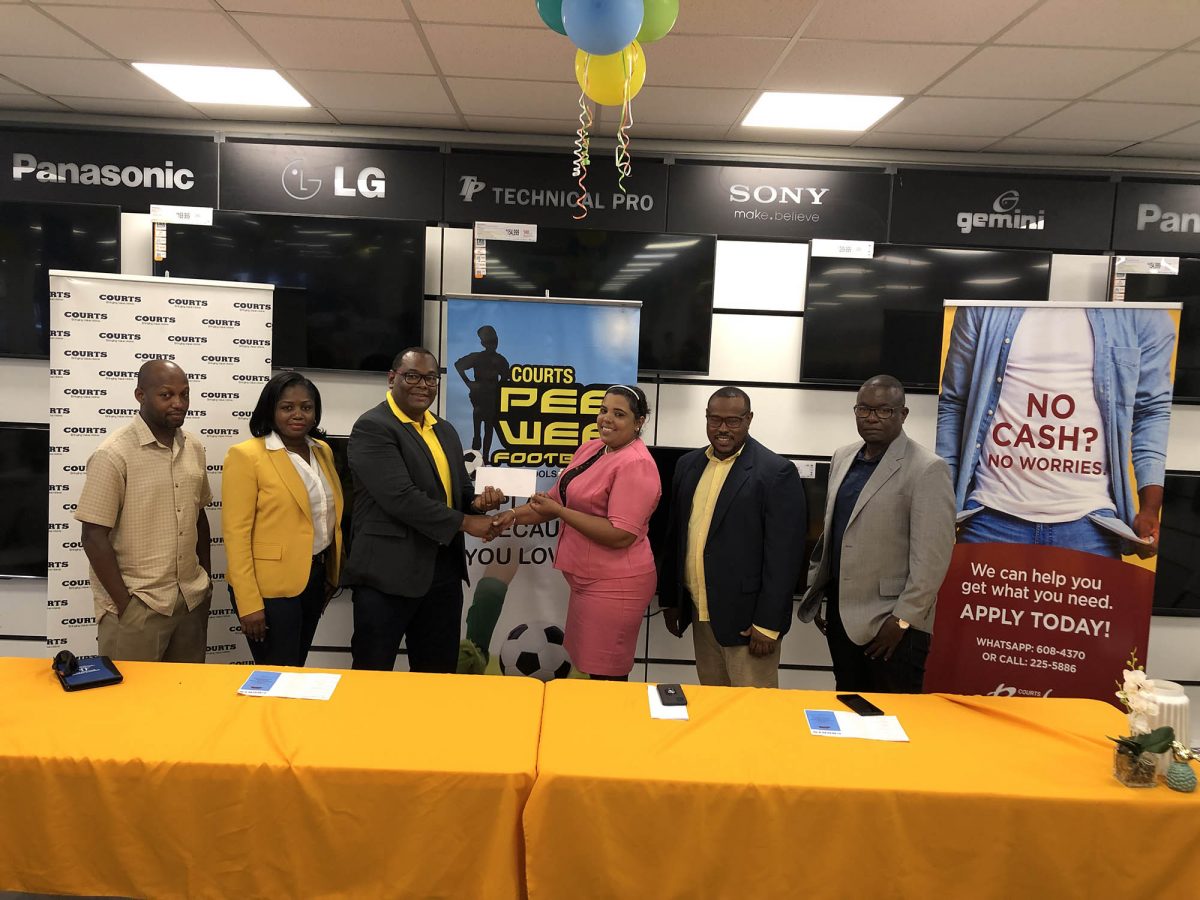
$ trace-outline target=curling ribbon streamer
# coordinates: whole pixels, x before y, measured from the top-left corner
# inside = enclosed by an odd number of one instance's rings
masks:
[[[633,120],[630,93],[633,63],[632,52],[622,52],[622,64],[624,72],[623,99],[621,118],[617,133],[617,144],[615,152],[615,163],[618,173],[618,186],[622,193],[627,193],[623,183],[624,179],[631,176],[632,168],[632,163],[629,151],[629,128],[633,125]]]
[[[587,217],[588,210],[585,201],[587,194],[585,183],[590,159],[590,143],[589,130],[593,122],[591,112],[585,100],[585,93],[581,90],[579,101],[580,112],[579,117],[580,125],[575,143],[573,177],[577,178],[579,193],[575,204],[579,209],[579,213],[573,216],[573,220],[580,221]],[[584,82],[587,83],[587,70],[590,59],[589,53],[584,71]]]

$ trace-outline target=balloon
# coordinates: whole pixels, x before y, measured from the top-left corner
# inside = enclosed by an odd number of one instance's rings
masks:
[[[563,35],[567,34],[563,23],[562,6],[562,0],[536,0],[537,10],[544,23],[553,30]]]
[[[592,55],[608,55],[617,54],[634,40],[642,24],[644,11],[643,0],[562,0],[562,19],[568,36],[577,47]]]
[[[644,0],[644,17],[642,25],[637,35],[638,43],[645,44],[659,40],[670,32],[676,21],[679,10],[679,0]]]
[[[590,99],[602,105],[619,106],[623,105],[625,76],[628,70],[630,79],[629,94],[630,100],[640,91],[645,81],[646,71],[645,57],[639,44],[635,41],[619,53],[604,56],[588,55],[582,50],[577,50],[575,62],[576,78],[581,88]]]

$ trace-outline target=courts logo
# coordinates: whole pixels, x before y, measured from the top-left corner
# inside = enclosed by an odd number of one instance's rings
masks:
[[[99,427],[67,427],[63,429],[65,434],[80,435],[103,435],[107,434],[107,429]]]
[[[65,356],[76,359],[104,359],[108,357],[107,351],[81,350],[67,350],[63,352]]]
[[[233,343],[238,346],[253,347],[271,347],[271,341],[264,339],[234,339]]]
[[[159,359],[172,361],[176,358],[174,354],[160,353],[134,353],[134,358],[138,360],[146,360],[146,361]]]
[[[345,166],[334,166],[333,195],[339,197],[352,197],[361,196],[368,199],[380,199],[385,197],[386,191],[385,173],[379,168],[372,166],[364,167],[358,174],[354,185],[346,185]],[[281,181],[284,191],[295,200],[306,201],[316,197],[324,184],[323,180],[306,174],[304,157],[299,157],[288,162],[282,172]]]
[[[195,173],[187,168],[175,168],[172,160],[165,160],[163,166],[123,166],[112,164],[40,161],[31,153],[13,153],[12,158],[12,179],[19,182],[30,174],[37,182],[135,188],[149,188],[188,191],[195,185]]]
[[[209,618],[224,617],[228,617],[233,614],[232,609],[228,608],[220,609],[210,608],[209,613]]]
[[[99,298],[101,301],[109,303],[127,304],[142,303],[142,296],[133,295],[101,294]]]
[[[130,380],[134,379],[138,376],[138,372],[130,370],[101,370],[97,373],[101,377],[116,379]]]
[[[178,320],[172,316],[142,315],[136,315],[134,321],[147,324],[173,324]]]
[[[138,414],[140,410],[137,408],[102,408],[97,411],[99,415],[109,417],[126,418],[130,418]]]
[[[257,382],[267,382],[270,378],[265,375],[234,375],[232,380],[236,382],[248,382],[252,383]]]
[[[208,307],[208,301],[203,299],[181,298],[169,298],[167,302],[170,305],[185,307]]]
[[[63,531],[67,531],[70,527],[68,523],[56,523],[48,523],[48,531],[52,532]]]
[[[207,645],[207,652],[209,653],[231,652],[236,649],[236,645],[231,643],[229,644],[225,644]]]
[[[108,320],[108,314],[98,312],[66,311],[64,314],[65,318],[79,320]]]
[[[105,340],[116,342],[133,342],[141,340],[141,335],[134,333],[110,332],[100,332],[98,337]]]
[[[199,432],[203,435],[216,436],[235,436],[240,433],[240,429],[232,428],[201,428]]]
[[[242,326],[240,320],[226,319],[212,319],[206,318],[201,320],[201,324],[211,327],[228,328],[238,328]]]
[[[1048,690],[1043,693],[1038,691],[1025,689],[1019,689],[1000,682],[993,691],[987,693],[988,696],[997,696],[1012,697],[1017,695],[1026,696],[1034,696],[1049,697],[1053,689]]]
[[[69,291],[51,291],[49,294],[49,299],[55,300],[60,299],[70,299],[72,295]]]
[[[90,616],[88,617],[79,617],[65,618],[61,620],[61,624],[68,627],[73,627],[94,626],[96,623],[96,619]]]
[[[72,333],[68,330],[50,330],[50,336],[52,339],[59,338],[70,338]],[[52,376],[55,370],[51,370]]]
[[[49,370],[50,377],[69,377],[71,374],[71,370],[64,368],[53,368]],[[65,336],[70,337],[69,332],[67,332]],[[55,332],[51,332],[52,338],[55,334]]]
[[[211,473],[220,473],[224,470],[222,464],[206,464],[206,470]]]
[[[57,455],[69,453],[70,449],[69,445],[51,445],[49,449],[50,455]]]
[[[272,304],[244,302],[236,302],[232,305],[235,309],[251,311],[272,311]]]
[[[69,388],[64,390],[64,394],[71,397],[100,397],[107,396],[108,392],[104,389],[91,389]]]
[[[229,401],[240,400],[242,396],[238,392],[220,392],[206,391],[201,393],[201,398],[208,400]]]
[[[208,339],[202,336],[184,335],[168,335],[167,340],[170,342],[180,344],[198,344],[207,343]]]
[[[1014,230],[1045,230],[1045,209],[1040,210],[1036,213],[1025,213],[1019,208],[1020,194],[1016,189],[1010,189],[999,194],[993,201],[991,211],[960,211],[956,213],[956,222],[961,234],[970,234],[972,230],[980,228]]]
[[[87,579],[73,579],[62,581],[62,587],[69,589],[78,589],[90,587],[90,581]]]
[[[71,409],[68,407],[49,407],[49,414],[52,416],[65,416],[71,414]]]
[[[222,356],[206,355],[201,357],[201,361],[212,364],[223,365],[235,365],[241,363],[241,358],[237,356]]]
[[[218,510],[222,508],[222,501],[218,500],[212,500],[207,506],[206,508],[213,509],[218,509]]]
[[[70,491],[70,486],[65,484],[49,484],[48,489],[50,493],[64,493]]]

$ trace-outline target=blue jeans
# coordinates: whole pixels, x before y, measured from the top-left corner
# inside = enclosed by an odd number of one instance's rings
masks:
[[[1058,523],[1039,523],[1026,520],[984,507],[961,523],[957,539],[958,543],[1012,543],[1059,547],[1120,559],[1122,542],[1119,536],[1093,521],[1092,517],[1114,517],[1113,512],[1106,510],[1096,511],[1076,520]]]

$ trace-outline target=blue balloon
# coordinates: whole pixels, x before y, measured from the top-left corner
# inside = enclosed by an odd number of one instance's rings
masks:
[[[634,40],[642,24],[644,13],[644,0],[562,0],[562,17],[567,35],[578,48],[595,55],[610,55],[620,52]]]

